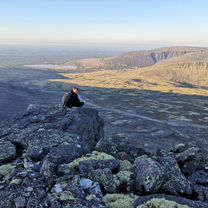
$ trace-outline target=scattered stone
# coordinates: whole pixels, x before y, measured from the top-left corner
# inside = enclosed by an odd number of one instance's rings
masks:
[[[33,187],[29,187],[25,188],[25,191],[29,192],[33,192],[34,188],[33,190]]]
[[[89,179],[85,178],[81,178],[80,181],[80,185],[83,189],[87,189],[91,187],[93,183],[93,181]]]
[[[165,177],[164,181],[162,185],[162,191],[165,193],[176,195],[187,195],[191,196],[192,194],[192,188],[191,184],[186,178],[181,171],[179,166],[177,162],[173,157],[169,156],[165,157],[156,157],[157,161],[162,165],[165,175]]]
[[[80,174],[84,177],[88,177],[94,170],[99,169],[110,169],[111,171],[115,171],[119,169],[120,164],[119,160],[112,159],[114,160],[90,160],[80,161],[79,164],[79,170]]]
[[[133,165],[135,177],[135,189],[142,193],[155,193],[160,190],[161,187],[164,181],[164,178],[165,174],[162,166],[155,160],[145,155],[139,157],[135,160]]]
[[[113,175],[110,169],[96,169],[98,170],[94,170],[88,177],[93,180],[98,182],[105,191],[105,192],[110,193],[116,193],[118,190],[119,184],[120,186],[119,181],[117,177]]]
[[[25,198],[26,197],[22,197],[20,196],[15,199],[15,204],[16,208],[24,208],[27,202]]]
[[[161,156],[170,156],[174,157],[177,161],[179,165],[182,172],[187,175],[192,175],[192,173],[204,167],[204,162],[203,153],[201,149],[195,145],[190,143],[186,144],[180,144],[167,148],[163,149],[158,151],[158,155]]]
[[[63,191],[63,189],[62,189],[60,184],[55,184],[54,187],[54,191],[57,193],[59,193]]]
[[[22,183],[23,179],[19,178],[15,178],[17,179],[13,179],[10,184],[17,185],[23,184]]]
[[[11,164],[4,164],[6,165],[1,165],[0,168],[0,175],[6,176],[7,175],[11,173],[15,170],[15,166]]]
[[[10,141],[6,141],[0,140],[0,164],[11,160],[15,159],[16,155],[16,148]]]
[[[95,196],[96,198],[100,198],[100,200],[103,196],[103,194],[99,183],[97,182],[93,182],[92,186],[88,188],[87,193],[89,193],[91,195]]]
[[[97,144],[95,149],[98,151],[107,153],[121,160],[128,160],[132,162],[139,156],[147,154],[150,154],[143,149],[137,147],[128,142],[128,140],[127,139],[122,137],[122,136],[117,135],[110,138],[102,138]]]
[[[93,151],[93,152],[89,154],[89,153],[84,156],[81,157],[76,159],[70,163],[69,163],[65,165],[65,169],[72,170],[78,170],[79,168],[79,163],[85,161],[89,161],[94,160],[98,161],[107,160],[115,160],[115,158],[111,155],[101,152]]]

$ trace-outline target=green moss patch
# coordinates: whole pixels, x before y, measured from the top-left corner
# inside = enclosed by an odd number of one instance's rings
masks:
[[[138,198],[138,196],[133,195],[117,194],[108,194],[103,197],[103,200],[108,208],[133,208],[133,204],[136,198]]]
[[[144,204],[137,207],[138,208],[190,208],[190,207],[186,205],[182,205],[177,203],[176,202],[167,200],[163,198],[154,198]]]
[[[94,151],[90,154],[88,154],[79,158],[75,159],[75,160],[68,164],[68,167],[71,169],[75,169],[79,166],[79,162],[89,160],[108,160],[115,159],[114,157],[105,153],[101,152]]]

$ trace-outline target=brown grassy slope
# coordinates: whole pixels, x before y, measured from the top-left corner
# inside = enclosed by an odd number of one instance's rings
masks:
[[[172,92],[184,94],[203,95],[208,95],[208,52],[204,49],[194,48],[190,48],[190,52],[196,50],[195,52],[185,53],[184,55],[180,55],[180,57],[173,57],[168,59],[162,60],[151,66],[140,68],[117,70],[107,70],[98,70],[94,72],[90,72],[73,74],[61,74],[65,77],[71,79],[59,80],[55,80],[57,81],[66,82],[83,86],[97,87],[104,88],[134,88],[164,92]],[[83,62],[88,66],[88,61],[94,64],[94,66],[104,68],[102,67],[107,66],[103,64],[103,59],[96,60],[88,59]],[[184,51],[184,48],[180,48],[177,54],[180,54],[180,52]],[[171,48],[172,52],[176,53],[176,48]],[[115,65],[111,65],[111,69]],[[164,49],[159,49],[162,51]]]
[[[146,78],[146,79],[150,77],[156,79],[164,80],[168,81],[175,82],[175,84],[179,83],[188,84],[194,85],[200,87],[208,87],[208,52],[199,52],[195,53],[187,54],[181,57],[171,59],[171,60],[161,62],[146,70],[142,70],[139,74],[144,78]]]
[[[203,87],[208,87],[208,52],[202,52],[200,53],[187,54],[182,57],[175,58],[161,62],[149,67],[133,69],[131,70],[123,70],[119,71],[115,70],[106,70],[93,72],[77,74],[61,74],[65,77],[71,79],[59,80],[55,80],[58,81],[76,84],[83,86],[97,87],[104,88],[123,88],[132,89],[132,88],[157,91],[169,93],[169,92],[192,95],[201,95],[208,96],[208,90],[193,86],[193,85],[197,85]]]

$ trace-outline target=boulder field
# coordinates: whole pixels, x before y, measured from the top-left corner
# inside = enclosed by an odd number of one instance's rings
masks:
[[[132,145],[127,138],[120,139],[116,137],[104,137],[104,122],[96,110],[88,108],[63,109],[60,105],[46,106],[29,105],[27,110],[23,114],[17,115],[9,120],[5,120],[0,123],[0,208],[44,208],[48,207],[53,208],[142,208],[208,208],[208,152],[189,141],[158,150],[154,154],[142,148]]]

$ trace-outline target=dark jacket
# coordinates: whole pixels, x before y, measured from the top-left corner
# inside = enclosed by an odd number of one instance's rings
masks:
[[[77,94],[72,91],[69,93],[69,94],[65,104],[66,104],[66,106],[70,107],[70,108],[74,106],[79,106],[80,105],[80,101]]]

